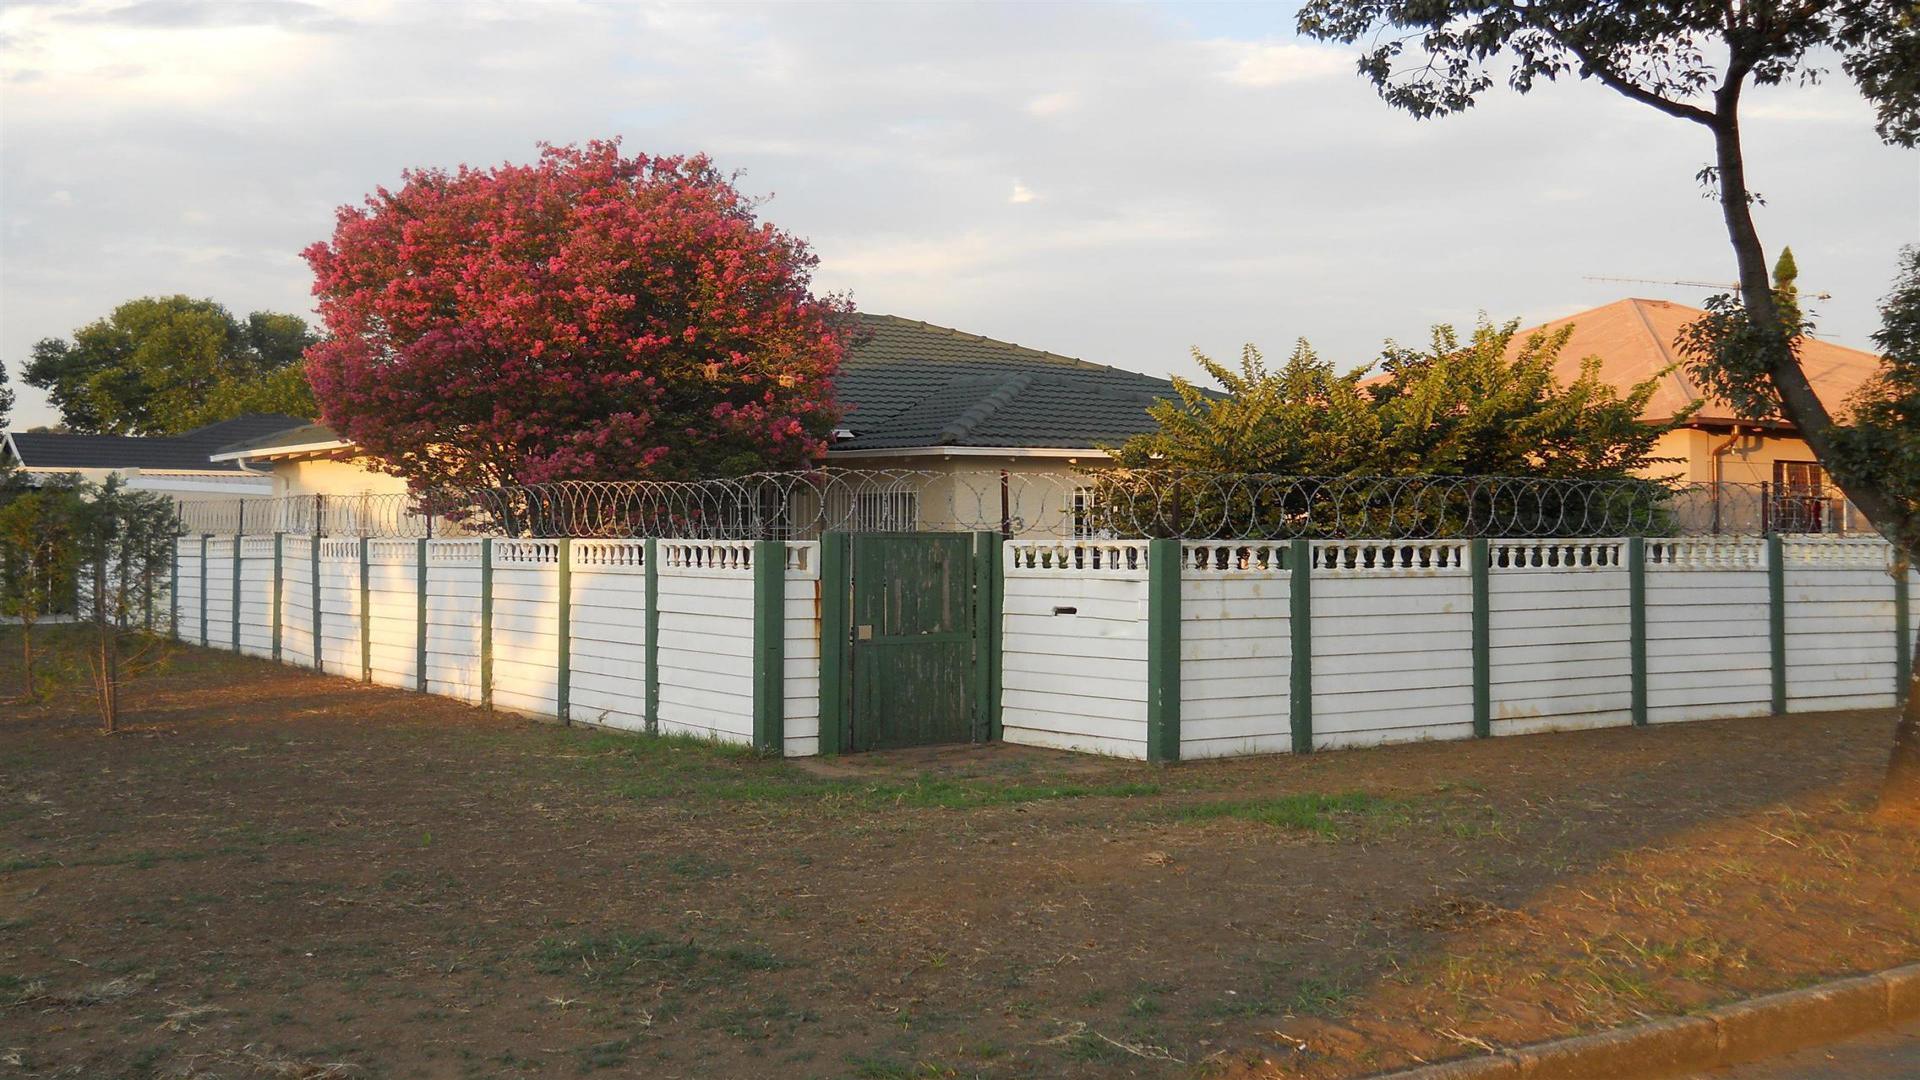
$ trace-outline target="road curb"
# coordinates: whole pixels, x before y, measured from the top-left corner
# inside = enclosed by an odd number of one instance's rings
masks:
[[[1766,1058],[1920,1017],[1920,963],[1880,972],[1734,1003],[1694,1016],[1673,1018],[1582,1036],[1496,1051],[1492,1054],[1376,1076],[1383,1080],[1605,1080],[1664,1077]]]

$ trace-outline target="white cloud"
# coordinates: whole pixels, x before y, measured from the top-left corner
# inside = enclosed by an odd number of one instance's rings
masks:
[[[1054,117],[1073,111],[1081,105],[1080,95],[1073,91],[1057,91],[1036,96],[1027,102],[1025,109],[1028,114],[1040,118]]]
[[[1038,196],[1024,184],[1015,180],[1007,202],[1017,205],[1031,203],[1037,200]]]
[[[1318,45],[1269,41],[1253,42],[1222,41],[1214,43],[1226,65],[1222,75],[1230,83],[1249,87],[1262,88],[1355,74],[1355,55],[1349,51]]]

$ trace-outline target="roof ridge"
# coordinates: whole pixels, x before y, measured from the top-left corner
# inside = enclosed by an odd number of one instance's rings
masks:
[[[1666,362],[1664,366],[1670,369],[1666,372],[1687,402],[1699,401],[1704,397],[1685,376],[1685,368],[1673,354],[1664,338],[1654,327],[1642,304],[1649,302],[1641,298],[1628,298],[1627,302],[1636,317],[1636,321],[1646,333]]]
[[[1033,374],[1029,372],[1018,372],[1004,379],[997,388],[943,427],[937,437],[937,444],[944,445],[954,443],[970,434],[977,426],[994,415],[1032,382]]]
[[[1122,372],[1128,374],[1145,374],[1045,350],[1037,349],[1017,343],[960,330],[928,322],[890,314],[861,312],[860,317],[867,319],[882,319],[915,326],[962,340],[1007,348],[1049,360],[1069,364],[1080,368]]]

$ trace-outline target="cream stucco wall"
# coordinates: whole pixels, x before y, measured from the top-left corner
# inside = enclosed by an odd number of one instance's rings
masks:
[[[272,465],[273,494],[277,496],[379,494],[403,492],[407,489],[404,479],[375,471],[367,467],[363,458],[348,459],[321,459],[280,461]]]

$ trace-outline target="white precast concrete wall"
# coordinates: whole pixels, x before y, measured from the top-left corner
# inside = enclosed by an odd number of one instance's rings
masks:
[[[205,640],[213,647],[231,648],[233,641],[233,554],[236,546],[234,537],[213,537],[208,540],[206,563],[206,577],[203,583],[206,598],[205,609],[206,615]]]
[[[1467,738],[1473,734],[1472,635],[1471,589],[1463,541],[1312,543],[1313,728],[1315,748],[1358,746],[1413,740]]]
[[[364,631],[375,681],[413,689],[423,625],[428,691],[471,701],[482,699],[482,590],[491,579],[493,700],[502,708],[544,716],[560,711],[564,651],[569,719],[631,730],[647,727],[647,542],[636,540],[493,540],[490,576],[477,538],[428,541],[424,612],[416,540],[318,540],[320,596],[311,596],[315,540],[288,535],[283,546],[280,636],[284,662],[310,664],[314,602],[320,604],[325,671],[360,679]],[[1761,537],[1645,540],[1644,606],[1648,720],[1657,722],[1769,712],[1775,687],[1770,629],[1777,570],[1788,711],[1892,705],[1900,655],[1889,547],[1874,540],[1784,539],[1776,568]],[[1472,735],[1474,714],[1474,581],[1467,542],[1311,542],[1309,552],[1312,745],[1326,747]],[[663,540],[656,543],[658,730],[752,742],[756,704],[777,709],[787,755],[819,752],[822,678],[820,547],[808,542],[771,548],[781,566],[755,570],[755,543]],[[1000,719],[1006,741],[1140,758],[1148,754],[1150,544],[1146,542],[1004,543]],[[1486,686],[1490,734],[1632,723],[1633,684],[1630,541],[1491,540],[1488,545]],[[1293,658],[1304,628],[1294,625],[1292,544],[1183,542],[1166,549],[1178,577],[1178,756],[1192,758],[1287,751],[1292,746]],[[206,538],[176,544],[177,595],[169,612],[185,641],[197,641],[203,591],[210,645],[232,648],[233,537]],[[273,642],[273,537],[241,538],[240,650],[269,656]],[[772,705],[755,687],[756,652],[780,648]],[[570,582],[568,648],[559,640],[562,578]],[[778,582],[777,604],[756,604],[756,578]],[[778,635],[755,626],[758,613],[780,612]],[[362,557],[369,611],[362,622]]]
[[[371,539],[367,541],[368,659],[372,683],[409,689],[417,688],[418,622],[417,556],[418,541],[403,539]]]
[[[1769,713],[1771,698],[1769,599],[1765,540],[1755,537],[1647,540],[1646,608],[1648,720],[1653,723]]]
[[[239,549],[241,557],[240,630],[240,649],[244,654],[269,658],[273,655],[274,633],[274,569],[276,538],[272,536],[247,536],[240,539]]]
[[[1788,711],[1890,707],[1895,704],[1896,640],[1887,630],[1894,624],[1894,598],[1889,547],[1876,540],[1783,540],[1785,598]]]
[[[645,730],[646,573],[644,540],[574,540],[571,545],[571,652],[570,713],[575,720],[626,730]]]
[[[362,676],[360,605],[360,541],[352,539],[321,539],[321,669],[326,673],[358,679]]]
[[[1071,544],[1011,542],[1005,545],[1002,651],[1002,728],[1004,741],[1136,758],[1147,757],[1147,543],[1089,541]]]
[[[493,626],[492,631],[493,702],[496,707],[537,715],[556,715],[558,707],[559,613],[559,540],[495,540],[492,545]]]
[[[476,703],[482,700],[481,677],[482,556],[484,548],[481,540],[430,540],[428,544],[427,603],[427,692]]]
[[[1490,729],[1496,735],[1632,724],[1630,592],[1625,540],[1544,541],[1492,541],[1488,549]]]
[[[784,737],[783,752],[785,756],[811,756],[819,753],[821,673],[819,543],[813,542],[786,544],[783,595],[783,665]]]
[[[301,666],[312,666],[312,574],[313,538],[289,534],[283,538],[283,566],[281,628],[281,660],[285,663]]]
[[[200,556],[202,540],[197,538],[181,538],[176,541],[177,584],[173,610],[177,621],[177,635],[182,641],[198,642],[203,640],[200,618],[202,589]]]
[[[750,744],[753,733],[754,584],[752,566],[753,544],[746,542],[663,540],[656,543],[661,565],[657,568],[659,696],[658,729],[662,733],[685,733]]]
[[[1291,751],[1290,698],[1292,652],[1291,587],[1285,543],[1187,543],[1182,545],[1181,612],[1181,758],[1197,758]]]

